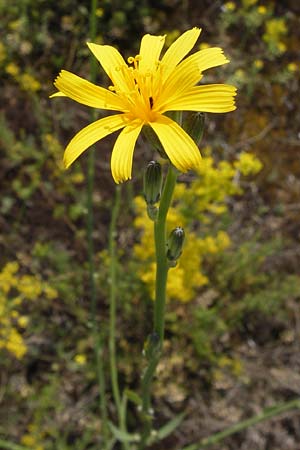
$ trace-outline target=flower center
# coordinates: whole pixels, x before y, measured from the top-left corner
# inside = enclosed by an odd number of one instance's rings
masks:
[[[124,103],[124,110],[130,113],[134,118],[138,118],[147,123],[155,120],[157,113],[155,109],[155,101],[158,97],[160,85],[159,80],[160,64],[158,60],[156,67],[148,70],[141,70],[140,66],[141,56],[137,55],[134,57],[130,57],[127,59],[128,63],[116,68],[117,76],[112,75],[112,80],[114,85],[109,87],[109,89],[121,97]]]

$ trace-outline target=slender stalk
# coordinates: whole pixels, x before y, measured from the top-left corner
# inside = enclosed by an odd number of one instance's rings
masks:
[[[157,341],[149,358],[149,363],[144,373],[142,381],[142,413],[144,421],[144,427],[139,448],[141,450],[145,448],[146,443],[151,431],[152,420],[151,409],[151,388],[153,379],[160,357],[164,338],[165,316],[166,292],[166,288],[168,271],[168,267],[166,255],[166,218],[171,202],[177,178],[177,171],[170,164],[160,202],[157,219],[154,225],[154,229],[156,256],[156,283],[155,292],[153,336]]]
[[[300,409],[300,399],[298,398],[288,402],[277,405],[271,408],[267,408],[260,414],[240,422],[222,431],[212,435],[204,439],[197,444],[193,444],[183,448],[182,450],[199,450],[208,447],[221,441],[227,437],[259,423],[265,421],[285,412],[295,409]]]
[[[90,148],[88,155],[87,178],[87,228],[88,250],[89,274],[89,278],[91,302],[91,307],[92,329],[94,340],[94,345],[96,364],[97,377],[99,388],[99,405],[101,413],[104,447],[108,440],[108,424],[107,405],[105,391],[105,374],[102,354],[103,350],[104,333],[98,331],[96,314],[97,308],[97,300],[95,280],[94,244],[93,239],[94,220],[93,209],[93,197],[95,170],[94,172],[95,160],[94,148]],[[95,40],[96,35],[97,21],[96,11],[97,7],[97,0],[91,0],[90,18],[89,28],[91,41]],[[97,68],[95,58],[90,58],[90,78],[91,82],[96,82],[96,70]],[[91,110],[91,122],[97,118],[94,110]]]
[[[155,239],[156,259],[156,283],[155,294],[154,317],[154,332],[158,334],[161,346],[164,338],[165,310],[166,296],[166,288],[168,269],[166,254],[166,218],[171,202],[177,178],[177,170],[170,165],[169,168],[159,208],[157,220],[154,224]]]

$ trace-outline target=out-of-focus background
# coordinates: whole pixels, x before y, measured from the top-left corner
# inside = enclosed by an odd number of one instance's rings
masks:
[[[231,61],[229,65],[206,71],[203,83],[226,82],[238,86],[237,111],[222,115],[208,114],[202,143],[203,165],[198,174],[190,173],[181,177],[176,193],[176,210],[171,210],[171,225],[184,225],[188,237],[180,265],[170,272],[165,348],[155,386],[156,423],[160,426],[182,410],[187,416],[174,434],[153,450],[178,449],[259,412],[264,408],[296,397],[300,390],[300,327],[299,304],[300,282],[300,209],[299,18],[300,6],[297,1],[244,0],[240,1],[170,0],[98,1],[97,16],[97,42],[116,46],[125,56],[136,55],[142,34],[167,34],[168,46],[184,31],[194,26],[202,27],[202,34],[195,50],[213,46],[221,46]],[[0,437],[33,450],[97,449],[101,432],[98,393],[93,348],[87,263],[86,202],[87,151],[69,171],[62,170],[63,149],[71,137],[91,120],[89,108],[63,98],[49,100],[48,96],[55,91],[52,82],[62,67],[88,79],[90,71],[90,56],[86,43],[89,39],[90,1],[0,0],[0,159]],[[155,156],[142,138],[135,152],[133,180],[123,186],[117,238],[119,262],[117,341],[121,385],[136,389],[141,371],[141,351],[148,332],[152,308],[153,254],[150,244],[151,226],[145,214],[141,195],[143,167]],[[97,298],[97,318],[103,331],[107,329],[108,305],[108,262],[107,243],[114,191],[110,170],[110,154],[114,140],[115,135],[96,144],[96,173],[94,197]],[[211,449],[218,450],[298,450],[300,440],[300,416],[295,411],[230,437]],[[108,85],[108,80],[99,66],[98,84]],[[133,406],[128,421],[134,426],[136,414]],[[110,416],[114,418],[115,410],[110,405]]]

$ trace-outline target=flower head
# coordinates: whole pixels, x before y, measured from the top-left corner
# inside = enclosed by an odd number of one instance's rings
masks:
[[[171,163],[179,170],[185,172],[190,169],[198,167],[201,161],[201,157],[198,147],[190,136],[174,121],[164,114],[169,111],[195,111],[221,113],[232,111],[236,108],[234,104],[235,87],[224,84],[198,85],[206,69],[222,65],[229,62],[220,48],[206,48],[186,57],[197,41],[201,30],[196,27],[185,32],[174,42],[160,60],[160,56],[165,40],[165,36],[146,35],[142,38],[139,54],[125,61],[119,52],[112,46],[88,43],[89,48],[109,77],[112,83],[107,89],[96,85],[66,70],[62,70],[54,83],[58,91],[54,96],[66,96],[85,105],[101,109],[122,112],[99,119],[90,124],[75,135],[66,148],[64,156],[64,163],[67,168],[89,147],[106,136],[118,130],[122,129],[115,143],[111,158],[112,175],[116,183],[131,179],[133,153],[137,139],[144,125],[150,126],[157,135]]]

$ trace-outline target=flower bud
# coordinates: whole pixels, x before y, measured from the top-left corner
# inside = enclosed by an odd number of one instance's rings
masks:
[[[179,227],[176,227],[170,234],[167,243],[167,253],[166,255],[168,260],[171,267],[175,267],[177,263],[177,261],[181,254],[184,241],[185,235],[183,228]]]
[[[205,114],[200,112],[195,112],[197,113],[192,112],[194,113],[189,113],[185,121],[184,120],[183,128],[191,137],[198,146],[203,136],[205,119]]]
[[[148,165],[144,173],[144,182],[143,186],[144,192],[144,197],[147,205],[153,205],[159,201],[161,193],[162,181],[162,174],[161,167],[159,163],[152,160]]]
[[[143,133],[146,139],[154,149],[158,151],[161,157],[165,159],[169,159],[165,152],[165,151],[159,139],[156,134],[153,130],[149,125],[145,125],[142,130]]]

